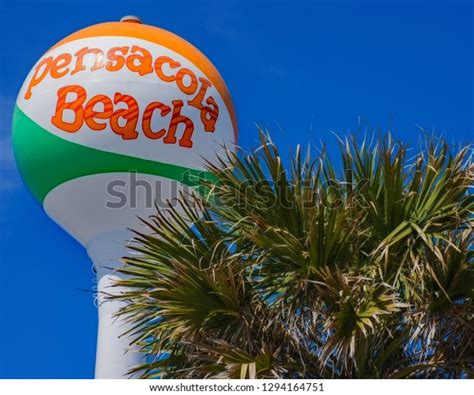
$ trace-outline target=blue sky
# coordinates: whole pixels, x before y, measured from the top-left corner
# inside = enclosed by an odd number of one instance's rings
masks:
[[[79,1],[71,2],[0,0],[0,199],[0,298],[2,302],[0,328],[0,378],[88,378],[93,377],[97,313],[92,301],[93,276],[90,262],[81,246],[49,220],[21,183],[10,148],[10,122],[16,95],[29,70],[44,51],[69,33],[95,23],[118,20],[125,14],[138,14],[145,23],[162,27],[180,35],[202,50],[220,70],[233,96],[240,127],[240,146],[249,147],[255,144],[257,136],[255,124],[267,127],[278,144],[289,148],[301,143],[327,141],[334,150],[332,131],[343,133],[358,126],[383,129],[392,124],[395,136],[409,142],[416,142],[420,132],[416,125],[443,135],[455,143],[474,141],[474,4],[470,2],[362,2],[334,1],[330,2],[285,0],[275,1]]]

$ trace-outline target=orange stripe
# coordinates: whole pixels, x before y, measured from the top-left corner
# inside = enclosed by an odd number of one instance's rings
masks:
[[[203,72],[216,88],[224,101],[230,116],[234,132],[235,143],[237,144],[238,131],[236,117],[230,94],[223,79],[217,70],[205,55],[192,45],[178,36],[165,30],[152,26],[134,23],[114,22],[108,22],[91,26],[78,31],[66,37],[51,48],[48,52],[57,47],[66,43],[85,38],[100,36],[121,36],[138,38],[161,45],[168,48],[181,55],[190,61]]]

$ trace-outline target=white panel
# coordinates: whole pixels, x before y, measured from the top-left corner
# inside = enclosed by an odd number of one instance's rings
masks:
[[[127,173],[107,173],[81,177],[62,184],[51,191],[44,200],[44,209],[49,216],[83,245],[97,235],[112,231],[130,228],[145,230],[139,222],[137,217],[146,218],[157,213],[153,205],[155,197],[159,197],[163,207],[167,199],[175,199],[178,195],[178,191],[185,191],[190,189],[172,180],[156,176],[143,174],[136,174],[139,185],[134,188],[130,180],[131,175]],[[115,208],[107,207],[107,203],[120,203],[120,198],[111,196],[107,189],[109,182],[123,182],[126,187],[118,187],[114,190],[127,195],[128,202],[121,208]],[[147,192],[147,187],[142,186],[145,182],[150,185],[151,195]],[[136,191],[136,204],[132,201],[133,191]]]

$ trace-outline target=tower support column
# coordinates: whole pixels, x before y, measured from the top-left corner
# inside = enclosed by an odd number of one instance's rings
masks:
[[[114,316],[126,303],[122,301],[108,299],[106,295],[118,295],[126,290],[122,287],[113,286],[116,281],[126,277],[115,270],[121,266],[120,260],[126,253],[126,243],[131,237],[131,232],[124,230],[120,230],[99,235],[90,240],[86,246],[87,252],[93,262],[97,277],[98,321],[97,348],[96,354],[95,379],[123,379],[128,378],[127,372],[133,367],[142,363],[143,359],[143,354],[139,352],[137,346],[130,346],[130,336],[120,336],[132,326],[125,322],[124,318]]]

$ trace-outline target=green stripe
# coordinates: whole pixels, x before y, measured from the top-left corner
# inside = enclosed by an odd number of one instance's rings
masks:
[[[107,152],[84,146],[65,140],[47,131],[32,120],[16,106],[13,115],[13,145],[16,159],[22,178],[37,200],[41,202],[52,189],[65,182],[84,176],[103,173],[134,172],[160,176],[179,181],[189,186],[195,186],[199,184],[199,180],[212,178],[208,172],[196,170],[174,165],[115,153]]]

